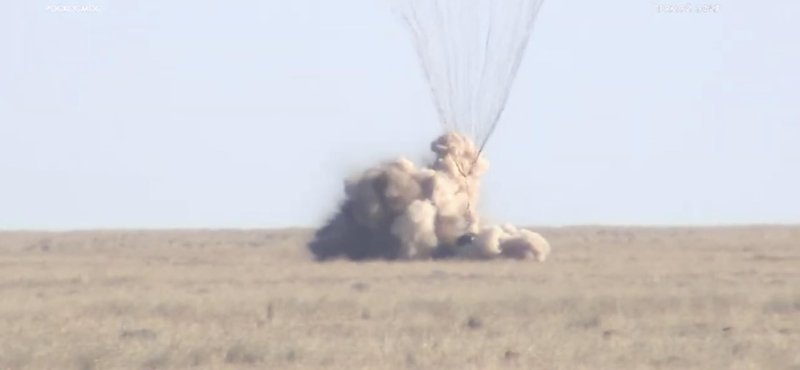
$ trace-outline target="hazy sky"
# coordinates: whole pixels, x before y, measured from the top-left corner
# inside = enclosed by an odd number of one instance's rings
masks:
[[[391,11],[388,0],[278,0],[227,2],[194,1],[10,0],[0,13],[0,229],[127,227],[265,227],[317,225],[327,217],[342,196],[342,177],[379,160],[405,154],[415,160],[427,157],[429,143],[441,130],[406,29]],[[482,210],[494,220],[528,224],[701,224],[800,223],[800,1],[790,0],[710,2],[721,9],[717,14],[662,14],[654,5],[703,4],[680,2],[545,0],[506,110],[486,153],[492,164],[484,182]],[[47,5],[99,6],[100,12],[71,13],[47,11]]]

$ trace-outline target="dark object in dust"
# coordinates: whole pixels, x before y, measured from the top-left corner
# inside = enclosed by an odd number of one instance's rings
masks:
[[[503,357],[504,357],[504,360],[509,361],[517,360],[520,356],[520,353],[509,349],[510,350],[506,350]]]
[[[474,241],[475,235],[471,233],[467,233],[458,238],[455,245],[446,244],[442,244],[438,245],[432,256],[433,259],[447,259],[454,258],[457,254],[458,249],[463,247]]]
[[[476,317],[472,316],[470,317],[469,317],[466,323],[467,328],[475,330],[476,329],[483,327],[483,323],[481,319],[480,319]]]
[[[618,331],[614,330],[606,330],[602,332],[602,335],[604,339],[609,339],[616,336],[619,336],[620,333]]]
[[[471,233],[466,233],[457,239],[457,247],[462,247],[469,244],[473,242],[475,238],[475,234]]]

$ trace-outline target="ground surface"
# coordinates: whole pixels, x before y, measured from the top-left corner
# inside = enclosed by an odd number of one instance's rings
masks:
[[[416,369],[800,369],[800,228],[772,227],[701,229],[582,228],[538,229],[554,244],[551,259],[544,263],[518,262],[313,263],[302,247],[309,231],[203,231],[31,233],[0,233],[0,369],[245,369],[249,368]]]

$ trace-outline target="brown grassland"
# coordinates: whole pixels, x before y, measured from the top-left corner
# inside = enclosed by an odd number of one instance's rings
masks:
[[[494,369],[800,369],[800,227],[755,226],[708,228],[647,228],[591,227],[537,228],[553,245],[552,257],[545,263],[522,261],[460,262],[313,262],[303,247],[310,230],[224,230],[20,232],[0,232],[0,369]]]

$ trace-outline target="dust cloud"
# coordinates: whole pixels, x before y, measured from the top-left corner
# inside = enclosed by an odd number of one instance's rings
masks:
[[[346,180],[344,187],[345,198],[338,211],[314,236],[308,247],[317,260],[344,258],[355,260],[386,259],[391,260],[409,260],[449,258],[478,259],[511,258],[544,261],[550,252],[549,243],[538,233],[508,225],[482,225],[476,209],[479,199],[481,178],[489,165],[475,144],[463,134],[451,132],[439,137],[431,143],[431,149],[436,155],[435,161],[427,167],[418,167],[408,159],[402,158],[382,163]]]

